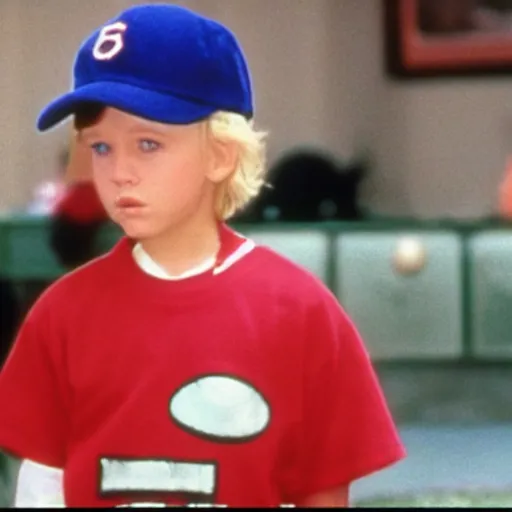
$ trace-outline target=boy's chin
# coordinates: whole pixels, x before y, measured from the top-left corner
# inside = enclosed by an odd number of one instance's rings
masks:
[[[155,226],[145,222],[118,222],[118,224],[126,236],[130,239],[143,242],[162,238],[168,230],[161,226]]]
[[[125,235],[129,238],[140,241],[142,240],[154,238],[154,237],[158,236],[158,231],[150,229],[148,226],[136,225],[132,223],[118,223]]]

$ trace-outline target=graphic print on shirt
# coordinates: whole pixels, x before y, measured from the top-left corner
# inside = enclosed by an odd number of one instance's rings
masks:
[[[222,374],[208,374],[197,377],[182,384],[172,396],[169,401],[170,420],[190,435],[220,444],[244,443],[253,440],[262,434],[270,424],[271,414],[268,402],[253,385],[236,377]],[[212,503],[216,498],[218,470],[216,461],[153,459],[102,458],[100,462],[100,494],[105,496],[110,494],[157,493],[175,494],[197,503]],[[125,506],[167,506],[159,503],[133,503]]]

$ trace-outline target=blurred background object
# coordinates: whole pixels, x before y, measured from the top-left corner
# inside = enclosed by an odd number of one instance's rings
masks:
[[[66,146],[58,155],[56,168],[54,172],[54,177],[37,184],[34,188],[32,198],[27,207],[27,213],[34,215],[47,215],[51,213],[64,191],[67,170],[69,162],[69,150]]]
[[[393,260],[394,266],[397,272],[404,275],[410,275],[418,273],[423,269],[427,262],[427,257],[425,248],[420,237],[403,237],[397,242]]]
[[[21,302],[14,284],[11,280],[0,277],[0,371],[6,359],[22,319],[22,309]]]
[[[339,220],[360,220],[364,217],[360,204],[360,185],[367,172],[366,162],[355,161],[344,164],[331,154],[315,149],[296,149],[283,154],[269,169],[268,186],[246,211],[237,216],[236,220],[242,222],[315,222]]]
[[[501,218],[508,221],[512,221],[512,157],[509,157],[506,162],[506,166],[504,171],[502,180],[499,185],[498,211]]]

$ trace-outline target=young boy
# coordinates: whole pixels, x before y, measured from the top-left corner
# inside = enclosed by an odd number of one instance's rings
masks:
[[[205,504],[225,506],[347,506],[350,482],[400,460],[405,454],[366,352],[353,324],[320,280],[269,249],[261,247],[228,228],[225,221],[260,191],[264,181],[264,137],[252,125],[253,101],[247,64],[235,38],[223,25],[176,6],[155,4],[131,7],[93,33],[80,48],[74,67],[75,89],[46,107],[37,124],[44,131],[73,114],[80,143],[91,147],[94,182],[106,210],[127,234],[112,251],[62,278],[46,291],[27,316],[0,379],[0,447],[23,460],[17,489],[18,506],[64,505],[74,507]]]

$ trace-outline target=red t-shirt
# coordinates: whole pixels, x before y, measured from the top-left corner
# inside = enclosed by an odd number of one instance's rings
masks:
[[[403,458],[404,452],[367,354],[353,325],[328,289],[314,276],[269,249],[258,246],[220,273],[209,272],[180,281],[159,280],[146,274],[135,264],[128,239],[122,239],[111,252],[52,284],[30,311],[0,378],[0,446],[21,457],[64,469],[65,504],[70,507],[104,507],[137,502],[185,503],[267,507],[298,502],[304,496],[343,485]],[[225,230],[224,239],[238,239],[231,231]]]

